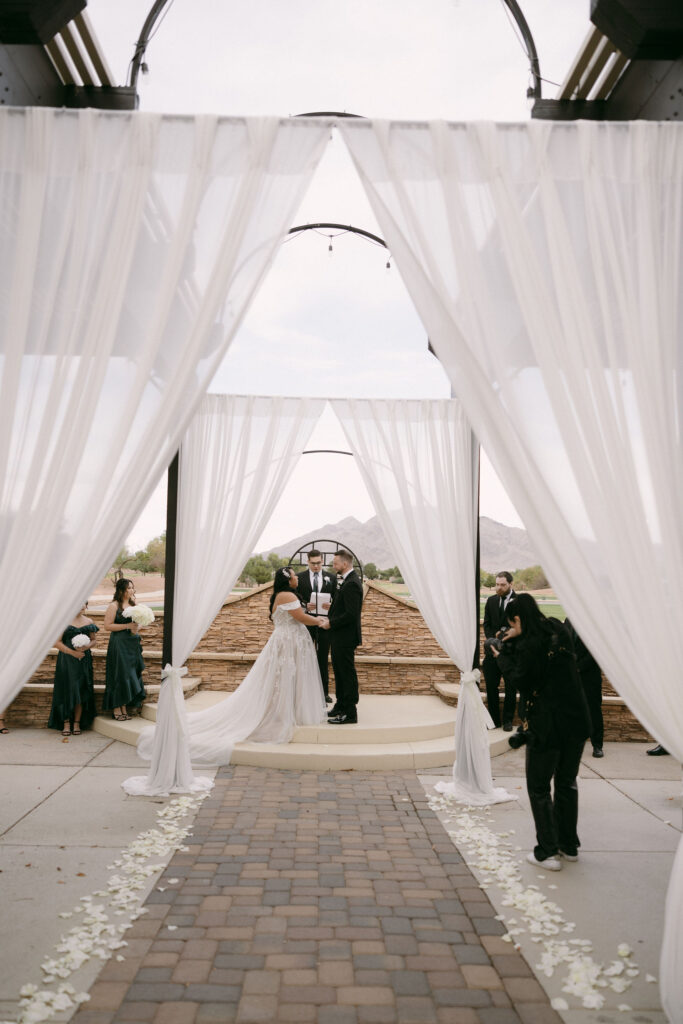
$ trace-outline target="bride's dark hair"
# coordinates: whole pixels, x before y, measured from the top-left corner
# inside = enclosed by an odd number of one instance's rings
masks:
[[[278,569],[274,576],[273,587],[273,592],[271,596],[269,608],[269,616],[272,620],[273,605],[277,594],[286,590],[291,591],[290,580],[290,575],[294,570],[289,567],[283,567]]]

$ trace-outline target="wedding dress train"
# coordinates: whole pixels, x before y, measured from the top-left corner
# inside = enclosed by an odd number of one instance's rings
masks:
[[[321,724],[327,720],[326,704],[314,645],[305,625],[292,617],[290,610],[300,606],[299,599],[294,599],[279,606],[273,611],[273,632],[251,669],[236,691],[229,694],[220,702],[199,712],[186,714],[191,762],[209,765],[224,765],[229,764],[234,744],[245,741],[285,743],[290,741],[296,726]],[[155,726],[143,729],[138,742],[138,753],[144,760],[151,760]]]

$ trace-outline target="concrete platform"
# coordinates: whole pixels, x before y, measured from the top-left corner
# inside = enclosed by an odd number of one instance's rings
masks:
[[[361,697],[358,724],[342,726],[326,725],[298,728],[290,744],[239,743],[235,746],[231,764],[302,770],[366,770],[451,768],[455,757],[454,738],[455,708],[447,706],[438,696],[396,696],[366,695]],[[142,728],[156,719],[157,704],[144,705],[142,717],[119,723],[102,716],[95,720],[96,732],[135,746]],[[199,691],[186,700],[187,711],[200,711],[225,699],[221,691]],[[497,728],[488,734],[492,757],[508,748],[506,733]]]

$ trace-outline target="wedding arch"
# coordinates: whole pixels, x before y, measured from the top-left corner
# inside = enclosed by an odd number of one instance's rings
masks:
[[[683,143],[680,124],[656,122],[487,124],[402,123],[348,119],[336,125],[346,141],[382,231],[462,407],[523,519],[564,607],[629,706],[659,741],[683,761],[683,705],[679,675],[682,642],[674,603],[657,600],[662,586],[672,589],[683,571],[681,422],[683,250]],[[285,232],[326,143],[333,120],[192,117],[33,108],[0,110],[0,207],[3,217],[0,319],[3,340],[0,456],[4,650],[0,697],[7,704],[33,670],[60,627],[106,568],[180,441]],[[678,850],[669,890],[661,970],[663,1002],[670,1020],[682,1020],[683,982],[675,959],[683,944],[683,843]]]

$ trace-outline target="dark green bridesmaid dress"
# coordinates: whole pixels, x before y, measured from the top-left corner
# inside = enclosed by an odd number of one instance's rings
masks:
[[[105,691],[102,707],[102,711],[111,711],[116,707],[140,706],[146,697],[146,693],[142,679],[142,672],[146,668],[142,657],[140,636],[127,630],[110,632],[106,663]],[[118,607],[115,618],[115,624],[131,624],[131,620],[123,615]]]
[[[81,703],[81,714],[80,723],[81,729],[89,728],[96,714],[93,681],[93,664],[91,651],[87,649],[82,659],[77,659],[63,652],[58,652],[55,674],[51,710],[48,727],[62,731],[65,723],[74,720],[74,708]],[[78,634],[85,634],[91,639],[99,628],[94,623],[80,627],[69,625],[63,633],[61,640],[64,645],[73,650],[72,640]]]

